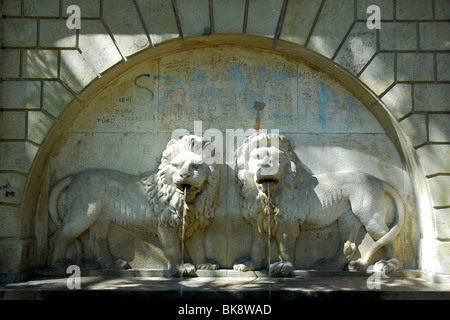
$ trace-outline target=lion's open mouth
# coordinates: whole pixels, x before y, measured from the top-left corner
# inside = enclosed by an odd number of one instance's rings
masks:
[[[184,193],[184,192],[186,189],[186,193],[193,193],[198,191],[199,189],[200,188],[191,185],[191,184],[184,183],[179,185],[178,186],[179,190]]]
[[[277,184],[279,183],[279,179],[275,177],[262,177],[256,180],[258,181],[255,181],[259,184]]]

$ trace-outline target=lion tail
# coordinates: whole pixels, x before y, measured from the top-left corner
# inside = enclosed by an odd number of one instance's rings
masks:
[[[62,220],[58,212],[58,201],[62,193],[69,187],[71,182],[72,182],[73,176],[69,176],[59,181],[52,189],[50,193],[48,202],[49,212],[51,217],[53,221],[57,226],[58,228],[61,226]]]
[[[400,195],[394,187],[387,183],[384,183],[384,188],[385,194],[388,194],[394,201],[396,209],[396,219],[394,224],[386,234],[376,241],[369,249],[365,256],[365,265],[367,266],[371,257],[381,248],[389,243],[398,235],[401,230],[403,226],[405,213],[405,207]]]

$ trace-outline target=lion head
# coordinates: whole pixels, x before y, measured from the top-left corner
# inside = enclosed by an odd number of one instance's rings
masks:
[[[185,210],[185,235],[188,239],[193,233],[209,226],[218,192],[219,172],[216,163],[209,164],[208,158],[214,157],[214,148],[211,143],[198,136],[190,135],[177,140],[170,140],[164,151],[156,174],[141,180],[148,195],[150,204],[159,215],[159,224],[176,228],[181,228],[183,214]]]
[[[271,229],[276,231],[277,225],[285,220],[296,219],[302,220],[306,216],[311,175],[307,173],[301,162],[295,153],[287,137],[279,134],[257,133],[245,139],[243,145],[236,150],[235,157],[235,175],[241,187],[240,192],[243,199],[243,216],[250,224],[257,224],[260,231],[268,231],[267,222],[268,208],[268,196],[270,193],[270,205],[272,220]]]

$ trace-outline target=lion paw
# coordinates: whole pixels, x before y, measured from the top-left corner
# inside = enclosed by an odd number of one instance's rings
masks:
[[[401,268],[401,264],[399,260],[398,260],[394,258],[393,259],[387,260],[381,260],[376,263],[375,264],[373,270],[376,271],[382,272],[383,274],[387,275],[392,272],[400,269]]]
[[[235,271],[241,271],[243,272],[256,270],[256,268],[255,264],[252,260],[248,260],[241,258],[237,260],[234,265],[233,268]]]
[[[119,258],[112,260],[104,265],[107,270],[108,269],[129,269],[131,268],[127,261],[120,258]]]
[[[189,263],[185,263],[178,266],[177,271],[178,275],[183,276],[195,276],[196,269],[195,266]]]
[[[315,269],[318,270],[329,270],[333,269],[333,265],[334,265],[332,260],[328,258],[324,258],[317,260],[315,263]]]
[[[366,265],[360,261],[358,260],[354,261],[350,261],[348,265],[348,270],[353,272],[364,271],[365,271],[366,267]]]
[[[212,260],[208,260],[203,263],[199,264],[196,266],[197,270],[215,270],[219,269],[219,265],[216,261]]]
[[[290,275],[293,272],[294,268],[292,263],[290,262],[276,262],[272,264],[271,263],[269,270],[269,274],[272,276],[276,277],[281,276],[285,277]]]

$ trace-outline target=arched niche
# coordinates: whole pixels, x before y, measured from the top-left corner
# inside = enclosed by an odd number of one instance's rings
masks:
[[[252,108],[254,101],[264,100],[266,106],[261,115],[261,128],[276,129],[290,138],[299,157],[314,174],[347,169],[354,169],[367,172],[391,183],[401,193],[407,209],[406,220],[397,250],[403,258],[405,267],[412,268],[420,267],[419,238],[432,236],[433,225],[429,205],[428,194],[415,155],[391,113],[361,82],[332,62],[304,48],[260,39],[247,37],[215,36],[206,41],[202,38],[187,38],[182,46],[177,43],[169,43],[137,55],[115,66],[83,90],[78,98],[68,106],[47,137],[34,162],[21,211],[21,222],[34,225],[36,240],[36,258],[32,265],[44,265],[49,232],[53,231],[47,211],[48,190],[65,175],[89,168],[109,168],[137,175],[156,170],[159,158],[173,131],[180,127],[194,133],[203,133],[208,129],[218,129],[222,134],[224,150],[228,139],[226,130],[249,129],[255,125],[257,111]],[[225,268],[230,268],[236,258],[246,254],[249,231],[239,211],[236,184],[224,151],[221,191],[226,195],[217,206],[216,218],[208,231],[208,253]],[[110,241],[111,250],[129,260],[133,267],[161,268],[165,262],[156,239],[138,239],[120,228],[116,228]],[[315,259],[332,254],[336,231],[332,228],[307,234],[297,242],[297,268],[311,268]],[[361,238],[361,251],[369,245],[363,234]],[[193,127],[195,119],[201,121],[201,129]]]

